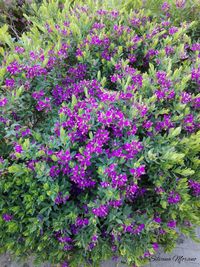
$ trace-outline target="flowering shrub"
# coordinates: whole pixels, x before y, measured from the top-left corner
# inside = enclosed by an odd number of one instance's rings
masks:
[[[113,9],[105,2],[104,8],[93,2],[86,5],[77,5],[71,10],[67,1],[60,10],[56,1],[45,2],[39,7],[32,5],[36,16],[26,18],[32,22],[31,30],[25,34],[15,43],[6,35],[5,41],[10,50],[1,49],[2,61],[0,72],[1,81],[0,116],[0,169],[1,210],[0,227],[1,252],[9,250],[16,255],[24,256],[34,254],[39,260],[77,267],[82,264],[96,266],[104,259],[122,257],[129,266],[144,265],[161,245],[168,251],[175,246],[179,231],[195,239],[194,228],[199,225],[200,163],[198,155],[200,151],[200,123],[199,119],[200,97],[200,70],[199,43],[192,43],[187,33],[194,24],[183,23],[181,27],[174,26],[168,18],[157,23],[142,10],[138,12],[125,12]]]
[[[144,1],[144,2],[143,6],[148,9],[149,9],[154,13],[152,14],[160,17],[162,13],[163,14],[164,14],[172,19],[174,23],[180,23],[186,20],[189,21],[197,20],[198,22],[198,15],[200,7],[200,4],[198,0],[189,1],[183,0],[147,0],[149,1]]]
[[[32,2],[32,0],[2,0],[0,3],[0,10],[1,14],[0,21],[0,26],[5,23],[8,23],[9,27],[9,31],[11,35],[15,38],[18,38],[21,33],[25,31],[25,30],[28,26],[28,22],[27,21],[23,16],[23,12],[26,11],[26,14],[29,10],[28,6],[29,7]]]

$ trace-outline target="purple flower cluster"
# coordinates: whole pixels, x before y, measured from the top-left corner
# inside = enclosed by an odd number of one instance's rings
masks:
[[[69,196],[68,195],[64,196],[63,197],[63,193],[61,192],[59,192],[56,197],[54,202],[56,202],[54,203],[58,205],[65,204],[69,198]]]
[[[92,213],[97,216],[100,217],[104,218],[105,217],[108,215],[109,210],[107,205],[101,205],[97,208],[93,208],[92,211]]]
[[[130,169],[130,173],[137,178],[141,177],[140,176],[145,174],[145,165],[142,165],[136,168]]]
[[[8,222],[12,220],[13,218],[14,217],[10,214],[5,213],[5,214],[2,215],[3,220],[6,222]]]
[[[81,228],[88,225],[89,223],[89,219],[85,218],[83,219],[78,217],[76,220],[75,225],[80,228]]]
[[[168,227],[173,229],[174,228],[176,227],[176,221],[174,220],[170,220],[167,224]]]
[[[1,98],[0,101],[0,107],[1,107],[5,106],[8,102],[7,98]]]
[[[22,66],[16,61],[11,62],[7,67],[7,71],[12,75],[15,75],[20,73],[22,70]]]
[[[171,204],[176,204],[180,202],[181,198],[179,194],[173,191],[172,190],[169,194],[168,199],[168,203]]]
[[[166,12],[167,11],[170,9],[170,4],[168,2],[164,2],[162,5],[162,10]]]
[[[190,180],[188,181],[189,185],[189,188],[192,190],[192,194],[195,196],[200,196],[200,182],[192,180]]]

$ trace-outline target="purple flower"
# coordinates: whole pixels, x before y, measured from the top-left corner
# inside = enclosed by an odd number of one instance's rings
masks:
[[[160,222],[162,221],[160,217],[155,217],[154,220],[154,222],[158,223],[162,223]]]
[[[191,114],[189,114],[185,116],[184,121],[184,127],[186,131],[191,132],[194,130],[195,126],[194,120],[194,116]]]
[[[144,230],[145,226],[144,224],[141,224],[137,226],[136,229],[134,229],[133,233],[135,234],[139,234]]]
[[[62,194],[63,193],[59,192],[56,197],[54,201],[56,205],[57,204],[58,205],[63,203]]]
[[[31,130],[29,128],[27,129],[26,130],[21,132],[22,137],[24,137],[31,134]]]
[[[121,199],[119,200],[111,200],[109,203],[109,205],[115,208],[117,208],[121,206],[122,206],[123,203]]]
[[[143,124],[143,128],[147,130],[148,130],[152,127],[153,123],[150,121],[145,121]]]
[[[155,130],[158,132],[162,131],[163,129],[167,130],[172,127],[173,127],[173,125],[170,119],[170,116],[168,115],[164,115],[163,120],[164,121],[159,121],[156,123]]]
[[[155,251],[157,251],[159,247],[158,243],[153,243],[152,246]]]
[[[97,236],[96,234],[92,236],[92,241],[95,242],[98,240],[98,234]]]
[[[108,207],[107,205],[102,205],[97,208],[93,208],[92,211],[93,214],[99,217],[103,217],[102,218],[107,216],[108,214],[108,210],[109,212]]]
[[[173,191],[172,190],[169,194],[168,201],[169,204],[178,204],[176,203],[180,202],[181,198],[179,194]]]
[[[112,251],[115,252],[117,251],[117,246],[113,245],[111,248]]]
[[[131,184],[133,185],[128,185],[126,188],[126,196],[130,199],[136,198],[135,197],[135,195],[138,189],[139,188],[137,184]]]
[[[171,35],[175,34],[178,30],[178,28],[174,26],[170,28],[169,29],[169,34]]]
[[[116,10],[112,10],[110,13],[110,14],[112,17],[113,18],[117,18],[119,15],[119,11]]]
[[[0,117],[0,122],[3,122],[1,123],[6,124],[8,120],[1,116]]]
[[[191,222],[187,220],[185,220],[184,223],[185,226],[190,227],[192,226]]]
[[[142,257],[150,257],[151,255],[152,254],[148,251],[146,251]]]
[[[2,215],[3,220],[7,222],[11,221],[13,218],[13,216],[9,214],[6,213]]]
[[[64,251],[69,251],[73,249],[75,247],[72,245],[65,245],[63,248]]]
[[[164,99],[166,95],[165,92],[166,91],[161,90],[157,90],[156,89],[155,94],[158,100],[160,100]]]
[[[193,105],[195,109],[199,109],[200,107],[200,97],[195,97],[197,98],[193,99]]]
[[[137,61],[137,59],[135,55],[130,54],[128,58],[129,58],[130,63],[133,63]]]
[[[176,221],[174,220],[170,220],[167,224],[168,227],[171,228],[175,228],[176,226]]]
[[[199,84],[200,84],[200,67],[197,68],[199,69],[192,69],[191,75],[191,79],[195,81]]]
[[[64,267],[69,267],[69,265],[66,261],[64,262],[63,262],[61,266]]]
[[[133,225],[123,225],[123,231],[126,233],[133,233]]]
[[[168,2],[164,2],[162,5],[161,9],[165,12],[169,10],[170,8],[170,4]]]
[[[78,217],[76,220],[75,225],[80,228],[81,228],[88,225],[89,223],[89,219],[85,218],[83,218],[83,219]]]
[[[194,43],[196,44],[192,44],[191,49],[193,51],[200,51],[200,43]]]
[[[8,101],[7,98],[1,98],[0,101],[0,107],[2,107],[6,105]]]
[[[127,180],[127,175],[125,174],[121,174],[117,175],[116,174],[113,178],[112,176],[112,186],[113,188],[117,188],[125,186],[128,179]]]
[[[137,155],[143,148],[143,146],[141,142],[135,141],[133,141],[129,143],[125,143],[123,147],[123,148],[127,153],[126,157],[127,159],[131,159],[135,157],[135,155]]]
[[[14,146],[14,148],[16,153],[22,153],[23,150],[21,145],[17,144]]]
[[[92,29],[103,29],[105,26],[105,24],[101,23],[95,22],[92,27]]]
[[[91,38],[90,44],[93,45],[99,46],[102,45],[102,40],[98,38],[100,37],[97,35],[93,35]]]
[[[156,186],[155,191],[157,194],[162,194],[164,191],[165,190],[161,187],[157,187]]]
[[[87,248],[90,252],[96,245],[96,242],[90,242]]]
[[[57,238],[57,240],[61,243],[71,243],[73,241],[71,237],[66,236],[62,236],[58,235]]]
[[[130,173],[138,178],[142,175],[144,175],[146,173],[145,170],[145,165],[142,165],[134,169],[130,169]]]
[[[0,156],[0,163],[2,163],[3,165],[4,161],[4,160],[2,156]]]
[[[15,80],[13,79],[6,79],[5,81],[5,85],[8,87],[12,88],[14,86],[15,82]]]
[[[68,150],[64,151],[66,152],[62,151],[58,152],[56,155],[59,160],[59,163],[62,164],[67,164],[71,158],[70,151]]]
[[[197,197],[198,196],[200,196],[200,183],[196,181],[190,179],[188,182],[189,187],[192,191],[192,194]]]
[[[17,46],[16,45],[15,50],[18,54],[21,54],[26,50],[22,47]]]
[[[82,57],[83,55],[83,53],[79,47],[76,51],[76,57]]]
[[[101,182],[100,185],[104,188],[111,186],[110,185],[110,183],[105,181],[106,182]]]
[[[168,46],[165,47],[165,52],[167,56],[168,56],[174,52],[174,48],[173,47],[168,45]]]
[[[159,228],[159,234],[163,235],[166,234],[166,231],[161,228],[160,230]]]
[[[186,104],[189,102],[191,102],[192,98],[192,95],[190,93],[184,92],[181,94],[181,103]]]
[[[141,24],[141,20],[138,18],[132,18],[130,22],[131,22],[131,25],[135,27],[139,27]]]
[[[35,52],[34,51],[30,51],[29,53],[30,59],[34,61],[35,60],[39,57],[35,54]]]
[[[39,111],[45,110],[45,112],[49,112],[47,111],[51,110],[51,106],[50,99],[48,98],[43,99],[45,100],[39,100],[37,103],[36,109]]]
[[[166,89],[170,88],[171,84],[170,80],[168,80],[167,75],[167,73],[163,71],[158,71],[156,74],[156,76],[158,83],[162,88]]]
[[[101,16],[103,16],[107,14],[109,12],[106,10],[99,9],[101,10],[97,10],[97,14]]]
[[[38,100],[44,96],[44,90],[39,90],[41,91],[36,91],[32,93],[32,97],[37,100]]]
[[[36,160],[30,160],[27,162],[27,166],[30,170],[34,171],[35,169],[35,163],[38,161]]]
[[[57,177],[60,173],[59,167],[54,165],[54,167],[53,165],[50,169],[50,172],[49,173],[52,178]]]
[[[176,7],[179,8],[184,8],[186,1],[187,0],[176,0]]]
[[[14,75],[21,72],[21,67],[18,63],[18,62],[15,61],[11,63],[7,66],[7,71],[12,75]]]
[[[47,70],[39,65],[35,65],[33,66],[29,66],[31,67],[27,66],[26,69],[26,76],[28,79],[32,79],[38,76],[46,75],[47,74]]]

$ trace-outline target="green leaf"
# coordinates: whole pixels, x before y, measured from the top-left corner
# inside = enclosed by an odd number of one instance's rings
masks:
[[[89,135],[90,139],[93,139],[93,134],[90,130]]]
[[[101,71],[99,70],[97,74],[97,78],[100,82],[101,78]]]
[[[185,177],[190,176],[192,175],[196,172],[190,168],[186,168],[188,169],[175,169],[174,172],[179,174],[183,176],[187,176]]]
[[[58,158],[54,155],[52,155],[51,158],[54,162],[58,161]]]
[[[84,87],[84,91],[86,98],[89,98],[88,90],[87,87]]]
[[[28,150],[30,146],[30,142],[28,138],[26,140],[25,138],[24,144],[23,142],[22,147],[24,151]]]
[[[77,103],[77,99],[75,95],[73,93],[72,98],[72,107],[74,107]]]
[[[182,129],[181,126],[176,128],[170,129],[168,137],[169,136],[171,138],[178,136],[181,132]]]
[[[63,127],[61,127],[60,130],[60,138],[63,144],[64,142],[65,144],[65,138],[66,136],[65,131]]]
[[[160,203],[163,209],[166,209],[167,205],[167,202],[163,200],[161,200]]]
[[[21,167],[18,165],[13,165],[9,167],[8,168],[8,172],[11,173],[17,173],[21,171]]]

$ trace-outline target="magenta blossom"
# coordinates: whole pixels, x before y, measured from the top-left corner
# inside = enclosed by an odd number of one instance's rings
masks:
[[[168,201],[169,204],[178,204],[176,203],[180,202],[181,198],[179,194],[173,191],[172,190],[169,194]]]
[[[175,228],[176,226],[176,221],[174,220],[170,220],[167,224],[168,227],[171,228]]]
[[[8,101],[7,98],[1,98],[0,101],[0,107],[2,107],[6,105]]]
[[[102,205],[97,208],[93,208],[92,211],[93,214],[99,217],[106,217],[108,213],[109,209],[108,211],[108,206],[106,205]]]
[[[11,221],[13,218],[14,217],[10,214],[5,213],[5,214],[2,215],[3,220],[7,222]]]

